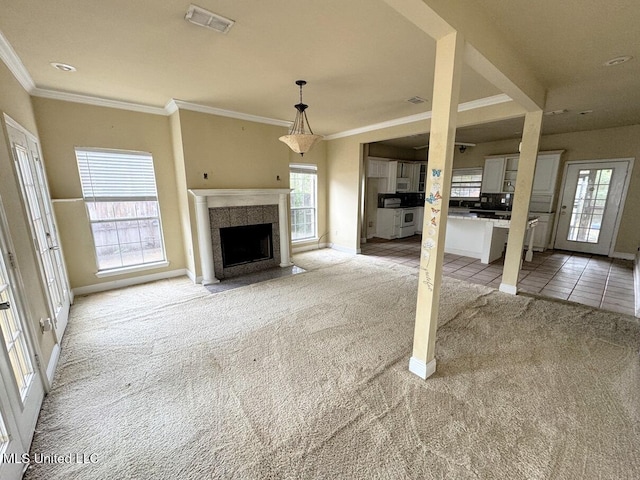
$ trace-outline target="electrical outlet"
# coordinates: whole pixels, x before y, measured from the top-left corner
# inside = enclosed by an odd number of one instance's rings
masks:
[[[368,227],[373,227],[373,221],[369,221],[368,223]]]
[[[206,171],[203,175],[203,177],[206,181],[208,178],[208,174]]]

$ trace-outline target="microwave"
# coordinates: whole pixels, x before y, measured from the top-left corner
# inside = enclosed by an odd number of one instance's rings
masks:
[[[410,179],[408,178],[397,178],[396,185],[396,192],[409,192],[410,190]]]

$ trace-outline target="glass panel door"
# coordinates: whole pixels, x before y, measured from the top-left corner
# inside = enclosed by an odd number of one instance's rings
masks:
[[[588,169],[580,170],[578,175],[576,192],[574,196],[572,211],[567,240],[592,243],[597,244],[599,240],[606,202],[608,197],[610,183],[614,169],[606,168],[604,169]]]
[[[555,248],[579,252],[609,255],[613,237],[618,219],[619,207],[621,201],[629,163],[623,160],[606,162],[584,162],[571,164],[567,167],[556,236]]]
[[[43,165],[40,159],[39,147],[36,140],[23,129],[5,116],[9,135],[25,204],[30,221],[32,233],[40,262],[42,279],[47,293],[57,341],[60,342],[67,323],[70,301],[68,282],[65,267],[59,245],[57,231]]]
[[[17,432],[17,427],[8,407],[8,402],[3,390],[0,394],[0,478],[4,480],[17,480],[22,478],[23,471],[26,464],[22,464],[23,456],[28,450],[24,448]],[[0,378],[0,384],[2,383]]]
[[[24,298],[19,287],[21,281],[13,260],[13,244],[9,236],[6,218],[0,197],[0,453],[3,453],[0,464],[0,478],[5,479],[20,478],[23,466],[20,455],[28,451],[44,395],[44,385],[35,360],[34,347],[26,319]]]

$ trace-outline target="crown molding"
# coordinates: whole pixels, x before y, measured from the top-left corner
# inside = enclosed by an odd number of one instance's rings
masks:
[[[35,88],[35,84],[28,71],[15,51],[1,31],[0,32],[0,57],[7,67],[12,73],[16,79],[27,92],[31,93]]]
[[[165,114],[169,115],[180,109],[188,110],[203,113],[220,116],[260,123],[290,128],[292,122],[238,112],[187,102],[175,99],[172,99],[165,107]]]
[[[108,99],[54,90],[43,89],[35,87],[31,93],[34,96],[51,99],[66,101],[104,107],[113,108],[158,115],[167,115],[165,108]]]
[[[425,120],[432,118],[432,111],[399,118],[392,120],[378,123],[329,135],[324,137],[325,140],[332,140],[374,131],[386,128],[398,126]],[[506,93],[467,102],[458,105],[458,112],[466,111],[512,101],[512,100]]]
[[[432,117],[432,111],[422,113],[378,123],[341,132],[330,135],[324,137],[324,140],[332,140],[383,129],[416,122],[429,119]]]
[[[461,112],[495,105],[508,102],[513,101],[512,98],[505,94],[499,94],[497,95],[483,98],[463,103],[458,105],[458,112]]]

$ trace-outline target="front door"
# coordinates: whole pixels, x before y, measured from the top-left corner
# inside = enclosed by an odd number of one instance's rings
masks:
[[[34,349],[26,322],[24,298],[19,288],[18,274],[14,267],[13,248],[8,232],[4,210],[0,199],[0,388],[0,472],[0,478],[14,479],[21,478],[23,463],[21,455],[28,452],[44,395],[44,387],[41,375],[36,365]]]
[[[67,323],[70,304],[70,296],[67,277],[58,238],[48,187],[37,140],[25,130],[5,115],[5,119],[23,196],[29,217],[34,243],[40,262],[42,279],[48,296],[51,318],[58,342],[60,342]]]
[[[620,212],[619,208],[629,167],[627,159],[620,161],[572,163],[567,168],[559,216],[555,247],[560,249],[595,254],[609,255]]]

